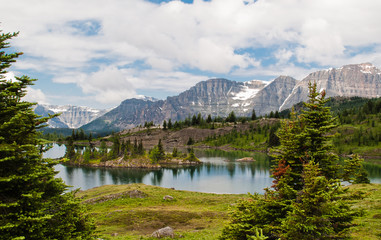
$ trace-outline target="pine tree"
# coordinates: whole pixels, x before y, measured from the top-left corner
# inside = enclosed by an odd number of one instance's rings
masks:
[[[254,108],[252,111],[251,120],[256,120],[257,119],[256,114]]]
[[[116,133],[113,133],[111,139],[113,143],[111,150],[111,158],[117,158],[119,156],[120,152],[121,144],[120,139],[120,135]]]
[[[336,179],[340,178],[339,172],[339,159],[337,155],[332,153],[333,149],[333,146],[330,141],[332,134],[329,133],[333,128],[337,127],[336,120],[332,115],[329,108],[324,105],[330,100],[325,98],[325,93],[324,89],[320,94],[317,90],[317,83],[309,83],[309,98],[308,102],[304,103],[306,110],[303,110],[301,116],[301,121],[304,126],[302,134],[305,142],[305,149],[308,154],[308,159],[314,159],[315,162],[319,164],[323,174],[328,178],[332,178]]]
[[[203,119],[201,113],[198,113],[197,118],[197,125],[202,125]]]
[[[137,154],[142,155],[144,155],[145,152],[143,144],[143,140],[141,138],[138,145],[138,147]]]
[[[165,152],[160,138],[158,144],[159,145],[154,146],[154,147],[150,152],[149,156],[150,158],[152,163],[157,163],[159,161],[164,159],[165,157]]]
[[[76,154],[73,140],[70,136],[67,140],[67,142],[65,146],[66,146],[66,149],[64,157],[68,158],[69,160],[74,162],[75,160]]]
[[[303,168],[303,164],[307,161],[308,155],[306,152],[305,144],[305,140],[303,135],[301,135],[302,129],[302,125],[299,119],[292,108],[290,119],[283,120],[281,123],[281,126],[278,131],[278,135],[280,146],[272,149],[273,156],[276,162],[276,167],[280,168],[279,164],[290,167],[290,182],[288,183],[293,189],[297,190],[301,190],[303,186],[302,177]],[[282,174],[277,172],[277,169],[273,169],[273,175],[275,178],[274,184],[276,185],[279,178],[283,176]]]
[[[321,239],[345,239],[349,228],[354,217],[354,213],[350,211],[349,206],[340,199],[339,194],[342,193],[340,182],[336,179],[328,179],[321,174],[321,170],[318,165],[313,160],[304,165],[304,171],[303,175],[304,187],[292,205],[292,211],[282,223],[282,231],[283,229],[282,239],[304,239],[308,240]]]
[[[106,142],[105,140],[101,140],[100,143],[99,152],[101,156],[101,161],[107,161],[108,150],[107,147]]]
[[[233,110],[228,116],[226,119],[226,122],[231,122],[236,123],[237,118]]]
[[[83,159],[85,164],[88,164],[90,162],[91,154],[92,150],[91,152],[91,147],[89,146],[87,147],[86,147],[83,155]]]
[[[72,192],[65,193],[68,187],[59,178],[55,178],[56,173],[52,167],[58,163],[50,159],[42,159],[41,148],[42,143],[38,138],[38,129],[51,118],[40,118],[32,110],[33,103],[26,102],[22,99],[26,94],[26,88],[34,83],[28,76],[16,77],[16,81],[6,80],[4,73],[21,53],[15,53],[7,54],[1,50],[0,55],[0,177],[0,239],[92,239],[94,226],[89,220],[79,202]],[[18,33],[0,34],[0,49],[9,48],[8,41]]]
[[[177,156],[178,158],[179,152],[178,154],[178,149],[175,147],[174,146],[172,153],[172,157],[176,158]]]
[[[344,169],[343,180],[346,181],[356,183],[370,183],[367,172],[366,171],[363,167],[363,163],[364,159],[360,158],[357,154],[354,154],[351,158],[347,159],[344,160]]]
[[[160,138],[157,146],[158,146],[159,155],[159,159],[161,160],[165,158],[165,151],[161,140]]]
[[[206,122],[208,123],[208,124],[212,122],[212,118],[210,114],[207,116]]]

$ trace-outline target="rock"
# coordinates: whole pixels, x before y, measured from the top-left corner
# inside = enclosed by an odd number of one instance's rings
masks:
[[[251,157],[245,157],[243,158],[235,160],[238,162],[253,162],[256,160]]]
[[[130,198],[144,198],[148,195],[143,192],[135,189],[136,190],[129,191],[128,193]]]
[[[150,236],[158,238],[169,237],[173,238],[174,236],[174,232],[172,228],[168,226],[164,228],[158,230],[151,234],[153,235]]]
[[[163,200],[170,201],[174,199],[172,196],[168,195],[167,195],[163,197]]]
[[[118,236],[118,233],[112,233],[111,236]]]

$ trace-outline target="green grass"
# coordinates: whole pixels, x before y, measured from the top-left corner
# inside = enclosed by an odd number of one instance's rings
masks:
[[[141,236],[148,237],[157,229],[169,226],[173,228],[178,237],[181,235],[188,239],[216,239],[220,233],[221,229],[228,220],[228,210],[229,206],[246,195],[220,194],[211,194],[176,190],[140,184],[132,184],[128,185],[117,185],[105,186],[92,189],[79,193],[79,196],[84,198],[85,201],[107,195],[137,190],[145,193],[148,196],[144,198],[135,198],[125,197],[100,203],[92,204],[88,204],[90,213],[95,217],[100,236],[104,239],[140,239]],[[162,199],[166,195],[174,196],[174,200],[168,202]],[[116,237],[111,236],[116,233]]]
[[[229,221],[228,211],[231,206],[240,199],[248,196],[244,194],[217,194],[183,191],[141,184],[131,184],[127,185],[111,185],[99,187],[78,193],[84,202],[106,197],[115,194],[138,190],[145,194],[146,198],[132,198],[126,196],[98,203],[86,203],[89,208],[89,213],[95,218],[100,238],[105,239],[150,239],[150,235],[156,230],[168,226],[173,227],[177,239],[197,239],[213,240],[218,238],[224,225]],[[369,240],[381,238],[381,184],[368,184],[366,185],[353,185],[349,187],[352,194],[366,196],[362,199],[349,200],[353,208],[362,210],[364,214],[355,220],[356,226],[350,230],[353,239]],[[165,195],[175,197],[172,201],[162,200]]]
[[[268,146],[266,142],[268,139],[268,134],[266,129],[260,133],[254,130],[242,132],[233,131],[222,136],[216,136],[210,137],[201,143],[214,147],[229,146],[236,149],[252,151],[259,151],[266,150]]]
[[[358,225],[351,229],[351,233],[352,239],[371,240],[377,240],[381,239],[381,184],[358,184],[350,186],[350,190],[355,193],[366,195],[363,199],[351,200],[350,203],[353,208],[362,210],[364,214],[353,221]]]

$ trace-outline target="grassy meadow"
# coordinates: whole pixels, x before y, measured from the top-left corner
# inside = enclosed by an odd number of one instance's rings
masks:
[[[99,237],[103,239],[151,239],[151,234],[156,230],[168,226],[172,227],[175,232],[175,239],[195,239],[213,240],[218,238],[224,225],[229,221],[228,211],[238,200],[248,196],[244,194],[218,194],[184,191],[140,184],[130,184],[126,185],[111,185],[99,187],[80,192],[77,194],[88,207],[88,211],[94,218],[97,226]],[[354,209],[361,210],[361,215],[355,220],[356,226],[352,228],[351,233],[352,239],[372,240],[381,239],[381,184],[349,185],[348,200]],[[172,196],[174,200],[163,200],[166,195]],[[136,194],[130,197],[128,193]]]

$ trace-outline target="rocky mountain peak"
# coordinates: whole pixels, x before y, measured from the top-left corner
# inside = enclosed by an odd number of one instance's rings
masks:
[[[85,124],[86,124],[101,116],[109,110],[104,110],[96,109],[84,106],[78,106],[66,105],[62,106],[58,105],[51,105],[37,104],[34,110],[38,115],[44,116],[48,116],[48,114],[52,114],[61,113],[58,117],[51,119],[48,123],[50,128],[78,128]]]
[[[318,89],[325,89],[328,97],[337,96],[346,96],[350,97],[353,96],[366,97],[368,98],[381,96],[381,71],[371,63],[363,63],[361,64],[356,64],[346,65],[339,68],[333,68],[326,70],[317,71],[310,74],[296,85],[291,94],[285,101],[280,108],[280,110],[286,109],[299,102],[307,100],[308,92],[308,82],[316,82]]]
[[[354,64],[346,65],[340,68],[337,69],[340,71],[344,71],[361,72],[367,74],[381,74],[381,70],[379,69],[371,63],[362,63],[360,64]]]

